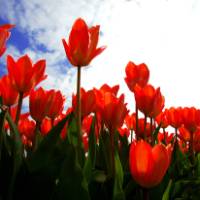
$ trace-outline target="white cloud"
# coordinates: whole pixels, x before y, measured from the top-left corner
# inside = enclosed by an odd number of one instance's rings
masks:
[[[17,26],[29,35],[31,47],[23,52],[29,54],[33,60],[47,58],[47,71],[50,77],[43,83],[47,88],[51,87],[61,89],[68,99],[68,105],[72,91],[75,91],[76,77],[76,71],[73,67],[65,71],[61,62],[66,59],[63,47],[60,39],[68,36],[72,24],[77,17],[82,17],[91,25],[100,24],[103,35],[100,39],[100,45],[107,45],[107,49],[91,63],[91,66],[83,69],[82,78],[82,85],[87,89],[94,87],[98,87],[104,83],[113,85],[120,84],[121,88],[121,92],[125,92],[131,109],[134,105],[133,96],[128,90],[124,82],[124,78],[125,74],[124,70],[126,65],[129,60],[139,63],[145,62],[149,66],[151,73],[150,82],[156,87],[160,86],[163,93],[166,99],[166,106],[195,106],[200,107],[200,92],[198,88],[200,62],[198,53],[200,52],[200,32],[199,28],[200,18],[200,6],[197,0],[154,0],[150,1],[146,0],[106,0],[57,0],[59,1],[47,0],[43,1],[37,0],[28,1],[24,0],[18,1],[18,5],[14,0],[4,1],[0,9],[1,15],[15,22]],[[37,45],[43,45],[48,51],[43,53],[37,49]]]

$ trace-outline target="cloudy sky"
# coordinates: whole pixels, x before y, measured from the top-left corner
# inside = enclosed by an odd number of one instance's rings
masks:
[[[6,73],[5,61],[7,53],[13,55],[15,59],[27,53],[35,63],[39,59],[46,59],[48,79],[44,81],[42,85],[47,89],[53,88],[61,90],[67,99],[67,104],[70,105],[71,99],[71,93],[75,91],[76,75],[76,69],[69,64],[66,58],[61,39],[68,37],[72,25],[76,18],[81,17],[91,26],[99,24],[101,30],[99,46],[106,45],[107,49],[99,56],[93,60],[89,67],[84,69],[82,75],[82,86],[87,89],[100,86],[105,83],[112,85],[120,84],[120,93],[125,93],[129,108],[132,109],[134,105],[134,101],[133,94],[128,90],[124,81],[125,73],[125,67],[129,60],[138,64],[143,62],[147,64],[150,70],[150,83],[156,87],[160,87],[163,94],[166,100],[166,107],[173,106],[193,106],[200,107],[200,4],[199,0],[93,0],[6,0],[0,0],[0,24],[7,23],[12,23],[16,24],[16,28],[12,30],[12,35],[8,43],[8,49],[0,62],[0,74]]]

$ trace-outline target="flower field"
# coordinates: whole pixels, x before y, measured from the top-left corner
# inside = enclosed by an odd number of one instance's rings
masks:
[[[48,90],[38,85],[49,77],[45,74],[46,66],[46,60],[38,60],[35,64],[27,54],[15,59],[12,55],[7,55],[7,74],[2,76],[0,82],[0,200],[31,199],[41,199],[50,200],[54,199],[85,200],[101,199],[124,200],[175,200],[198,200],[200,195],[200,109],[193,107],[165,107],[165,99],[161,91],[160,87],[156,88],[149,83],[150,77],[150,71],[146,63],[136,64],[130,60],[124,68],[126,76],[120,81],[125,81],[135,104],[134,113],[129,111],[125,102],[125,94],[119,94],[119,85],[112,86],[104,84],[99,88],[92,88],[86,91],[81,85],[81,72],[82,68],[89,65],[95,57],[106,51],[106,46],[98,47],[100,25],[89,27],[83,19],[79,18],[73,24],[68,38],[62,40],[67,59],[71,65],[77,69],[77,91],[72,96],[72,106],[64,110],[65,96],[58,90]],[[0,26],[0,58],[6,51],[6,46],[12,36],[12,30],[16,25],[5,24]],[[29,100],[29,111],[24,113],[23,108],[23,101],[26,96]]]

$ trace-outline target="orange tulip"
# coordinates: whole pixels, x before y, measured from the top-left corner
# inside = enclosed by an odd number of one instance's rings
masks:
[[[154,89],[155,88],[151,85],[147,85],[143,87],[143,88],[138,85],[136,85],[134,92],[135,96],[136,104],[139,110],[145,114],[146,116],[155,118],[158,114],[160,114],[164,106],[164,104],[165,100],[160,91],[160,88]]]
[[[17,91],[12,87],[10,79],[8,75],[3,76],[0,80],[0,94],[2,98],[3,102],[3,105],[9,106],[13,105],[17,102],[18,98],[18,96],[19,96]]]
[[[137,134],[138,137],[144,137],[142,138],[150,137],[152,133],[152,131],[156,130],[155,129],[155,125],[152,124],[152,128],[149,122],[145,122],[145,119],[144,118],[140,118],[138,121],[138,130],[136,134]],[[136,132],[136,126],[134,126],[134,131]]]
[[[142,140],[140,140],[140,141],[132,143],[130,149],[129,163],[130,167],[130,171],[132,176],[137,183],[141,186],[145,188],[150,188],[155,186],[159,184],[162,180],[169,166],[170,160],[170,151],[162,144],[158,144],[153,147],[152,147],[146,142]]]
[[[162,128],[167,128],[169,124],[168,119],[165,111],[163,112],[162,112],[155,118],[157,119],[155,119],[158,125],[161,125]]]
[[[170,108],[165,111],[169,125],[170,125],[175,128],[177,128],[181,127],[181,126],[183,123],[182,115],[181,111],[182,113],[182,108],[180,107],[176,108],[172,107]]]
[[[0,55],[1,57],[6,50],[6,42],[9,38],[10,36],[10,32],[8,31],[16,25],[6,24],[5,25],[1,25],[0,28]]]
[[[134,113],[130,114],[132,115],[127,114],[125,118],[125,123],[128,129],[130,130],[134,130],[136,126],[136,114]]]
[[[99,35],[99,30],[100,26],[97,26],[89,28],[88,27],[84,20],[80,18],[78,18],[73,25],[72,29],[70,34],[68,43],[63,39],[62,41],[65,49],[66,55],[70,63],[74,66],[80,67],[82,66],[86,66],[90,63],[92,59],[101,53],[105,48],[106,47],[103,47],[97,48],[98,39]]]
[[[186,107],[184,108],[183,108],[181,113],[183,121],[184,126],[190,131],[192,132],[196,131],[197,127],[200,126],[200,110],[195,108],[196,107]]]
[[[37,63],[33,65],[32,62],[28,56],[29,55],[26,55],[21,57],[15,62],[13,58],[10,56],[7,57],[7,64],[8,74],[11,80],[11,82],[16,91],[17,91],[20,93],[28,93],[32,89],[39,83],[47,77],[48,76],[44,75],[46,65],[45,60],[41,60],[37,62]]]
[[[159,143],[169,144],[173,142],[173,134],[171,133],[170,135],[168,132],[162,133],[159,132],[157,138]]]
[[[122,94],[119,98],[115,97],[112,93],[106,92],[104,98],[104,102],[103,102],[99,111],[101,115],[101,118],[107,127],[111,132],[114,132],[115,130],[123,125],[124,119],[128,112],[129,112],[126,107],[126,105],[124,102],[124,95]]]
[[[133,92],[134,92],[135,85],[137,84],[141,87],[144,87],[147,83],[149,79],[149,75],[150,73],[148,68],[146,64],[142,63],[142,64],[137,65],[130,61],[129,62],[127,65],[125,70],[126,74],[125,81],[129,89]]]

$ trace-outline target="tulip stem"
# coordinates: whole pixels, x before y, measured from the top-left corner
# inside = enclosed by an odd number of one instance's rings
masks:
[[[18,105],[16,114],[15,123],[17,126],[18,124],[18,122],[20,117],[22,105],[23,99],[23,92],[20,92],[19,95]]]
[[[154,145],[154,141],[153,130],[153,119],[154,118],[150,117],[150,126],[151,140],[151,144]]]
[[[166,141],[167,137],[166,139],[166,133],[165,128],[163,128],[164,139],[164,143],[166,146],[167,143],[167,139]]]
[[[136,127],[135,134],[137,138],[138,136],[138,108],[136,103],[135,107],[136,117]]]
[[[81,96],[80,92],[81,80],[81,68],[79,65],[77,68],[77,121],[78,137],[78,145],[80,148],[81,144]]]
[[[194,148],[193,145],[194,147],[193,143],[194,143],[193,139],[194,135],[193,137],[194,134],[193,131],[191,131],[189,145],[189,151],[191,164],[193,165],[195,160],[194,153]]]
[[[114,178],[115,175],[115,160],[114,156],[115,152],[115,146],[114,137],[115,131],[111,131],[110,133],[111,145],[111,157],[112,161],[111,165],[112,169],[112,174]]]
[[[33,146],[34,151],[36,151],[41,141],[40,128],[41,122],[37,121],[36,122],[35,131],[34,132],[35,136],[35,140]]]

